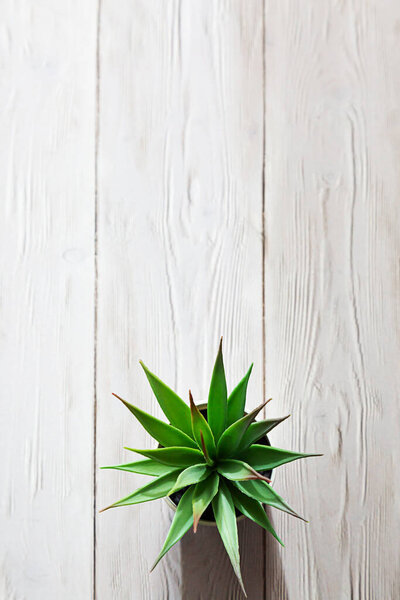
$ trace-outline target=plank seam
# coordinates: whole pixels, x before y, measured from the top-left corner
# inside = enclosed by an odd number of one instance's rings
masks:
[[[261,226],[262,248],[262,264],[261,268],[262,284],[262,379],[262,385],[263,401],[266,397],[266,345],[265,304],[265,258],[266,254],[265,233],[265,164],[266,142],[266,64],[265,52],[266,48],[266,14],[265,16],[266,7],[265,0],[263,0],[261,7],[262,11],[262,95],[262,108],[263,112],[262,119],[263,126],[262,137],[262,171]],[[267,532],[263,529],[263,542],[262,546],[263,556],[263,598],[266,599],[266,584],[267,574],[266,570]],[[264,406],[263,413],[266,418],[266,409]]]
[[[96,43],[95,66],[96,73],[95,82],[95,130],[94,153],[94,338],[93,361],[93,389],[94,393],[93,406],[93,517],[93,545],[92,568],[92,592],[93,600],[96,600],[97,593],[96,586],[96,534],[97,522],[96,518],[97,502],[97,371],[98,329],[98,203],[98,166],[99,144],[100,114],[100,27],[102,0],[98,0],[97,4],[96,25]]]

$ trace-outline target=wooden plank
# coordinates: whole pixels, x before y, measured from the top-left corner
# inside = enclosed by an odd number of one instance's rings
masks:
[[[92,591],[92,518],[93,322],[93,254],[95,34],[96,12],[95,2],[54,3],[47,1],[17,3],[10,0],[2,3],[2,22],[0,33],[1,76],[0,159],[0,246],[1,332],[0,341],[2,394],[0,426],[0,531],[0,597],[6,599],[89,599]]]
[[[230,387],[237,382],[253,359],[256,364],[250,388],[250,405],[256,405],[262,398],[262,147],[263,119],[261,2],[215,1],[199,2],[104,0],[100,28],[99,266],[98,361],[98,464],[115,464],[131,458],[122,445],[150,446],[152,442],[130,415],[109,395],[115,391],[153,414],[161,415],[137,362],[140,357],[187,400],[189,385],[197,402],[205,401],[220,334],[225,335],[225,353]],[[150,576],[148,571],[164,540],[172,515],[163,502],[108,511],[97,518],[97,587],[101,598],[204,598],[241,597],[228,561],[213,530],[205,530],[174,548]],[[247,525],[241,532],[242,554],[249,597],[260,599],[263,587],[263,533]],[[128,493],[143,480],[138,476],[102,471],[98,476],[98,508]]]
[[[309,526],[286,517],[275,517],[287,548],[267,557],[267,598],[396,598],[400,596],[400,547],[398,542],[400,489],[398,476],[400,423],[399,412],[400,373],[397,367],[400,347],[398,299],[399,287],[400,217],[398,164],[400,81],[398,54],[400,6],[397,2],[274,2],[266,0],[266,225],[267,231],[266,294],[267,391],[279,401],[282,411],[294,413],[291,421],[275,431],[273,441],[279,446],[326,453],[324,458],[283,467],[275,485],[282,495],[310,520]]]

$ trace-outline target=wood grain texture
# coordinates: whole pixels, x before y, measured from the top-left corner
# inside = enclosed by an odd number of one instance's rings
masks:
[[[0,309],[1,397],[0,420],[0,597],[6,600],[89,599],[92,592],[93,328],[93,196],[95,44],[95,3],[73,1],[56,4],[43,0],[38,2],[2,1],[0,35],[0,179]]]
[[[123,445],[148,447],[153,443],[130,414],[110,394],[114,391],[158,417],[161,413],[138,363],[139,357],[187,400],[189,386],[197,403],[205,401],[220,335],[224,335],[224,350],[230,390],[254,360],[248,407],[272,395],[269,415],[293,415],[270,435],[274,446],[325,453],[324,457],[280,467],[274,487],[311,522],[307,525],[273,510],[269,513],[286,548],[248,522],[239,523],[243,576],[251,600],[397,600],[400,596],[400,486],[397,473],[400,456],[399,351],[400,159],[400,5],[392,0],[293,1],[251,0],[119,0],[2,2],[0,32],[0,264],[0,340],[2,391],[0,410],[0,600],[179,600],[237,599],[243,598],[215,528],[190,533],[148,574],[165,537],[173,515],[163,501],[92,514],[140,485],[146,478],[97,468],[131,459]]]
[[[261,2],[119,1],[103,0],[100,29],[100,80],[98,352],[98,424],[97,431],[98,465],[128,460],[122,445],[147,446],[153,443],[124,408],[109,395],[114,391],[153,414],[161,414],[137,362],[139,357],[186,399],[190,386],[198,403],[205,401],[220,334],[225,336],[225,355],[230,389],[241,378],[252,359],[256,364],[250,386],[250,407],[260,403],[262,394],[262,158],[263,102]],[[162,501],[106,512],[97,518],[97,589],[99,598],[190,599],[241,597],[229,562],[213,530],[204,530],[173,548],[150,576],[148,570],[160,548],[173,515]],[[242,554],[250,597],[258,600],[263,594],[263,534],[254,527],[241,528]],[[97,482],[99,508],[133,490],[140,482],[139,476],[101,472]]]
[[[276,445],[325,453],[324,458],[282,468],[275,485],[289,501],[310,520],[309,526],[284,517],[277,518],[286,547],[278,557],[267,558],[267,571],[272,580],[267,598],[392,599],[400,597],[400,547],[398,542],[400,489],[398,478],[400,420],[399,327],[400,178],[398,173],[400,118],[400,68],[398,62],[400,7],[396,2],[267,2],[265,15],[266,105],[266,311],[267,389],[293,417],[277,430],[273,438]]]

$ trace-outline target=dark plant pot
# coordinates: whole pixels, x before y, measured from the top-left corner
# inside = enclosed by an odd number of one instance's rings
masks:
[[[170,508],[175,511],[180,500],[185,492],[188,488],[186,487],[174,493],[170,496],[164,498]],[[211,504],[204,512],[202,517],[199,522],[199,524],[207,526],[216,526],[215,520]],[[275,472],[272,470],[265,471],[260,471],[261,474],[273,481]],[[207,402],[199,405],[198,408],[205,418],[207,419]],[[267,435],[265,435],[256,442],[254,442],[262,445],[271,445]],[[237,518],[238,522],[246,517],[236,510]]]

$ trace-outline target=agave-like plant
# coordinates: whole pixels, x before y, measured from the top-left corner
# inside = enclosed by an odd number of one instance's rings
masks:
[[[274,507],[303,520],[274,490],[265,474],[282,465],[301,458],[321,455],[298,453],[265,445],[265,435],[289,416],[253,422],[268,400],[249,413],[244,413],[247,387],[253,364],[228,397],[222,351],[222,338],[212,375],[207,406],[207,419],[195,404],[189,390],[190,407],[173,391],[140,362],[160,406],[169,422],[165,423],[115,395],[131,412],[160,446],[153,449],[128,449],[147,458],[135,462],[102,468],[108,468],[148,475],[154,477],[151,482],[104,509],[141,503],[173,495],[180,490],[185,490],[178,503],[172,523],[163,547],[151,570],[155,567],[168,550],[181,539],[192,525],[195,531],[204,512],[211,504],[216,524],[236,575],[245,594],[240,568],[237,520],[238,514],[243,514],[271,533],[282,544],[263,508],[263,504]]]

